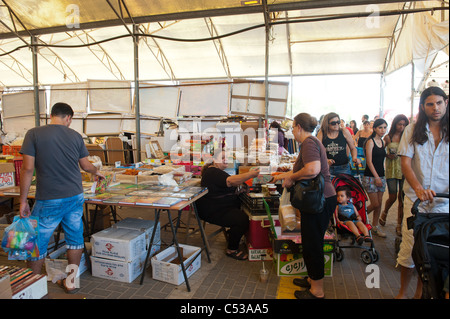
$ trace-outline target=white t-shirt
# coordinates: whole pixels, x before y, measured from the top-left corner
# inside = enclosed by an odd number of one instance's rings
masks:
[[[437,148],[435,147],[433,135],[427,123],[426,128],[426,132],[428,136],[428,140],[422,145],[416,143],[410,144],[411,138],[415,124],[408,125],[405,129],[400,142],[398,150],[398,155],[405,156],[412,158],[411,165],[413,170],[418,180],[424,189],[431,189],[438,193],[449,193],[449,143],[442,139]],[[424,212],[445,213],[449,213],[449,203],[448,199],[442,198],[434,198],[432,205],[427,201],[419,205],[419,211]],[[417,198],[415,192],[406,180],[404,190],[406,195],[413,203]]]

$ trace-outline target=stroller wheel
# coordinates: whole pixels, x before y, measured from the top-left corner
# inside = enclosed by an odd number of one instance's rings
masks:
[[[379,259],[379,255],[378,253],[374,248],[371,252],[373,259],[373,261],[374,263],[378,261]]]
[[[373,255],[367,250],[363,250],[365,251],[362,251],[361,256],[362,261],[366,264],[370,264],[373,263],[374,257],[373,259]]]
[[[336,261],[341,262],[343,260],[344,256],[344,251],[338,247],[337,247],[335,252],[334,255]]]

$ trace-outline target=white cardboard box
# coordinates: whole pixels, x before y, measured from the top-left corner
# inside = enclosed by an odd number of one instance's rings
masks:
[[[181,264],[172,263],[173,260],[178,257],[175,247],[171,246],[159,253],[151,259],[153,279],[164,281],[172,284],[179,285],[185,281],[182,270]],[[182,254],[185,259],[184,263],[186,274],[188,278],[201,267],[201,249],[198,247],[180,244],[180,248],[183,250]]]
[[[92,256],[91,257],[92,276],[107,279],[123,282],[130,283],[135,279],[142,273],[144,265],[147,252],[143,252],[141,255],[136,258],[131,262],[126,262],[108,259]]]
[[[67,252],[67,247],[65,245],[50,253],[45,259],[45,267],[47,274],[47,280],[50,281],[55,277],[55,278],[62,274],[67,274],[66,269],[68,265],[68,259],[57,259],[62,255]],[[87,260],[84,252],[83,252],[78,270],[76,277],[78,277],[87,270]]]
[[[130,218],[128,217],[118,222],[111,227],[116,228],[121,228],[138,230],[146,233],[146,249],[148,249],[150,242],[155,222],[154,220],[147,220],[136,218]],[[159,251],[160,235],[160,223],[158,223],[154,239],[153,241],[153,245],[158,247],[157,251]]]
[[[141,231],[123,228],[114,228],[112,227],[96,233],[92,235],[91,239],[92,247],[92,256],[110,259],[125,262],[131,262],[138,258],[141,254],[146,252],[147,247],[146,242],[146,233]]]
[[[15,293],[12,297],[12,299],[40,299],[46,295],[47,295],[48,291],[47,281],[46,276],[42,275],[40,275],[41,277],[37,280],[36,281]]]
[[[253,248],[249,242],[247,246],[249,254],[248,259],[250,261],[260,261],[265,260],[263,261],[273,260],[273,251],[272,247],[268,248]]]

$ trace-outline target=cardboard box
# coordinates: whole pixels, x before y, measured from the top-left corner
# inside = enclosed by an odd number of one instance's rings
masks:
[[[272,247],[266,248],[255,248],[249,243],[247,244],[248,250],[248,260],[251,261],[271,260],[273,259],[273,251]]]
[[[304,260],[302,254],[276,254],[275,262],[278,276],[307,276],[308,274]],[[333,261],[333,252],[328,252],[324,253],[324,257],[325,277],[332,277]]]
[[[143,252],[132,261],[128,262],[120,261],[92,256],[91,257],[92,276],[117,281],[129,283],[136,279],[140,275],[144,269],[145,260],[147,252]]]
[[[45,296],[48,292],[47,279],[45,275],[35,275],[37,279],[34,279],[32,283],[22,289],[18,290],[17,292],[13,294],[12,299],[40,299]]]
[[[93,232],[97,232],[105,229],[111,227],[111,214],[112,216],[111,208],[110,206],[98,205],[96,216],[95,213],[95,209],[89,209],[89,217],[91,221],[93,220],[94,216],[95,215],[95,224],[93,227]]]
[[[143,184],[141,183],[148,184],[155,184],[155,185],[159,184],[159,182],[158,175],[137,175],[137,184]]]
[[[0,163],[0,189],[11,187],[15,186],[15,167],[13,163]]]
[[[154,279],[167,282],[172,284],[179,285],[185,281],[181,266],[181,262],[179,261],[175,246],[171,246],[159,253],[151,259],[153,280]],[[179,246],[182,251],[183,262],[186,272],[188,278],[201,267],[201,249],[197,247],[180,244]]]
[[[122,228],[114,228],[112,227],[93,234],[91,238],[92,250],[92,255],[98,257],[110,259],[118,261],[128,262],[132,262],[142,254],[147,251],[146,237],[146,233],[138,230]]]
[[[10,276],[8,275],[4,275],[6,276],[0,277],[0,299],[11,299],[12,297],[12,292],[10,282]]]
[[[147,220],[136,218],[126,218],[111,226],[115,228],[134,229],[146,233],[146,250],[148,250],[155,222],[154,220]],[[160,224],[159,222],[156,229],[155,238],[154,236],[153,245],[157,248],[156,252],[160,250]],[[153,256],[154,252],[152,252]]]
[[[50,253],[45,259],[45,267],[47,274],[47,280],[51,282],[54,277],[59,279],[59,275],[63,274],[67,274],[66,269],[68,265],[68,261],[66,257],[62,256],[67,252],[67,248],[65,245]],[[78,270],[76,277],[78,277],[86,271],[88,267],[87,262],[86,254],[83,252]]]
[[[281,227],[275,226],[275,231],[277,235],[277,239],[272,239],[272,246],[275,253],[282,254],[302,254],[303,250],[302,244],[301,233],[299,234],[295,233],[287,235],[286,234],[282,234]],[[324,237],[324,253],[330,253],[334,252],[335,245],[336,241],[335,234],[327,231]]]
[[[138,175],[133,175],[119,174],[115,174],[115,182],[125,183],[138,184]]]

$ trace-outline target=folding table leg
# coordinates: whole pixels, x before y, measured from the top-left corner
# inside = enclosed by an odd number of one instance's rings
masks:
[[[89,222],[89,211],[88,206],[89,204],[85,202],[85,206],[83,222],[85,223],[86,230],[86,234],[90,235],[89,234],[89,226],[88,228]]]
[[[155,221],[151,237],[150,242],[144,264],[143,270],[141,275],[140,284],[141,286],[143,283],[145,274],[148,260],[150,256],[151,250],[156,232],[157,226],[159,222],[160,212],[162,210],[158,209],[155,209]]]
[[[187,276],[186,271],[183,260],[183,256],[181,253],[180,249],[176,236],[176,232],[174,227],[173,222],[171,218],[170,210],[167,210],[169,222],[170,224],[173,236],[173,240],[175,247],[177,251],[178,257],[180,261],[181,266],[183,275],[184,277],[188,292],[190,292],[191,291]]]
[[[111,213],[113,217],[114,222],[117,223],[117,217],[116,206],[112,205],[108,206],[110,207]]]
[[[94,214],[92,218],[91,224],[91,228],[88,231],[88,236],[91,236],[95,228],[96,217],[98,212],[98,205],[95,205],[95,209]]]
[[[201,234],[205,248],[206,253],[207,255],[208,263],[211,263],[210,255],[209,250],[209,244],[207,240],[203,226],[201,221],[198,215],[197,207],[195,202],[193,203],[192,203],[195,215],[196,218],[198,223]]]

